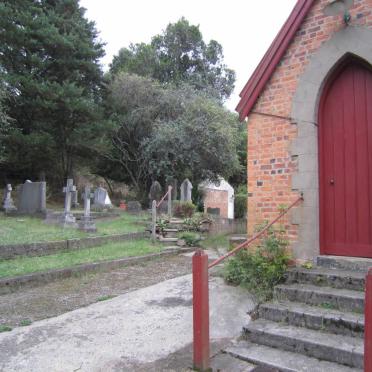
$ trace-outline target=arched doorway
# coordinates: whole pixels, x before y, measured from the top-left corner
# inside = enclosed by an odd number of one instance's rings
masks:
[[[319,125],[319,179],[320,247],[321,254],[327,254],[349,256],[372,257],[372,71],[371,66],[354,58],[349,58],[336,69],[326,84],[320,100],[318,121]]]

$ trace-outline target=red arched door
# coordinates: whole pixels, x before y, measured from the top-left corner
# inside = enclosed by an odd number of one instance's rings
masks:
[[[320,246],[322,254],[367,257],[372,257],[372,73],[370,67],[365,65],[361,62],[353,61],[342,65],[333,75],[324,89],[320,104],[319,119],[319,154],[320,218]]]

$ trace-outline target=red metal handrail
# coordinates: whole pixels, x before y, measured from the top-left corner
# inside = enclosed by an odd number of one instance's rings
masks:
[[[247,240],[223,256],[220,257],[213,262],[208,266],[208,270],[209,269],[217,265],[224,260],[229,257],[233,255],[244,248],[245,248],[254,241],[260,237],[273,225],[291,209],[298,203],[303,200],[303,196],[302,194],[300,198],[299,198],[294,202],[286,209],[279,214],[277,218],[276,218],[269,224],[263,229],[251,238]]]
[[[160,208],[159,207],[163,202],[168,195],[171,191],[172,190],[172,186],[169,186],[168,191],[166,193],[159,202],[156,206],[156,208]]]

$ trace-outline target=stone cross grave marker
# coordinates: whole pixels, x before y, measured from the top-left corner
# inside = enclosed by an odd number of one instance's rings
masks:
[[[61,223],[63,227],[71,226],[72,227],[76,227],[76,220],[72,213],[71,212],[71,206],[72,194],[75,190],[76,192],[76,187],[73,183],[73,179],[67,179],[67,181],[66,186],[62,189],[65,194],[64,214],[63,214],[62,218]]]
[[[193,187],[189,179],[186,178],[182,183],[180,187],[181,196],[180,200],[183,202],[191,202],[192,200],[192,196],[191,198],[192,193],[192,189]]]
[[[7,184],[4,191],[4,195],[2,209],[7,213],[13,212],[17,209],[14,204],[13,200],[11,196],[12,188],[11,184]]]
[[[90,186],[85,186],[84,193],[83,192],[84,202],[84,215],[81,220],[79,224],[79,229],[85,231],[89,232],[93,232],[97,231],[95,224],[91,217],[90,212],[90,206],[91,198],[93,198],[95,193],[91,193]]]

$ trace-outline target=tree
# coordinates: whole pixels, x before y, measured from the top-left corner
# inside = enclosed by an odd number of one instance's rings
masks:
[[[8,93],[6,101],[9,113],[19,130],[16,136],[10,136],[7,143],[11,156],[8,160],[8,168],[16,169],[19,176],[34,177],[41,171],[45,171],[51,175],[57,174],[61,179],[71,174],[74,168],[74,162],[100,143],[99,131],[102,125],[100,87],[102,79],[102,74],[98,61],[104,54],[103,46],[97,39],[98,35],[94,23],[84,18],[84,9],[79,7],[78,0],[14,0],[0,3],[0,67],[5,79]]]
[[[197,183],[205,179],[216,180],[220,174],[227,177],[238,168],[238,160],[236,154],[236,138],[237,118],[204,94],[198,93],[190,86],[164,86],[150,79],[121,72],[109,84],[106,102],[107,112],[115,128],[111,135],[111,150],[103,154],[106,160],[98,164],[98,173],[130,183],[134,188],[139,198],[144,199],[147,193],[150,182],[155,178],[162,182],[171,177],[180,178],[188,177]],[[120,173],[118,173],[118,165],[120,165]]]
[[[12,128],[11,125],[11,121],[8,115],[7,114],[6,109],[3,102],[4,102],[6,91],[1,81],[0,84],[0,164],[4,162],[6,154],[6,152],[5,141],[8,136]]]
[[[235,80],[235,74],[233,70],[227,68],[223,61],[223,48],[217,41],[211,40],[207,45],[204,41],[198,26],[191,25],[185,18],[181,18],[178,22],[168,25],[165,31],[161,34],[154,36],[150,44],[133,44],[128,48],[122,48],[114,58],[110,68],[112,75],[122,71],[153,78],[163,83],[181,84],[185,82],[193,86],[196,90],[203,91],[223,101],[229,97],[233,91]]]

